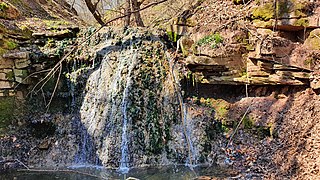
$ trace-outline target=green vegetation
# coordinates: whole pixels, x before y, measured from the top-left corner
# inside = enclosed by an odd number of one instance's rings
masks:
[[[294,2],[297,0],[293,0],[295,6],[294,10],[294,14],[299,17],[304,17],[307,15],[303,12],[306,7],[306,5],[298,2]]]
[[[219,33],[215,33],[215,34],[208,35],[204,37],[197,42],[197,45],[202,46],[207,44],[211,44],[212,49],[213,48],[216,48],[218,44],[222,43],[223,42],[223,38]]]
[[[253,10],[253,15],[252,13],[253,19],[260,19],[266,21],[271,19],[274,18],[274,8],[273,3],[267,3],[263,6],[260,6]]]
[[[308,38],[306,39],[305,44],[309,49],[316,50],[320,50],[320,30],[316,29],[317,30],[313,30],[310,34]]]
[[[229,103],[221,99],[216,99],[210,98],[204,99],[206,98],[200,98],[198,103],[201,105],[214,109],[215,113],[215,118],[223,121],[227,119],[228,111],[229,107]],[[197,103],[197,99],[196,97],[193,101]]]
[[[28,26],[24,25],[23,25],[18,28],[20,28],[22,33],[24,37],[28,37],[31,38],[32,36],[32,31]]]
[[[175,32],[171,31],[167,31],[167,33],[169,40],[173,42],[177,42],[179,40],[180,36]]]
[[[14,42],[9,40],[5,40],[4,43],[4,49],[12,50],[16,48],[18,45]]]
[[[1,46],[0,49],[0,56],[1,56],[7,52],[7,50],[2,48]]]
[[[298,2],[295,1],[297,0],[279,0],[276,7],[274,7],[274,3],[272,2],[265,3],[264,5],[261,5],[253,10],[252,17],[254,19],[259,19],[265,21],[275,18],[275,16],[281,17],[285,16],[289,16],[290,13],[294,13],[296,17],[306,17],[306,15],[304,11],[306,5]],[[309,23],[305,21],[307,20],[302,20],[296,24],[299,26],[305,26]]]
[[[13,81],[14,79],[14,75],[13,71],[9,71],[11,72],[6,73],[6,79]]]
[[[14,100],[14,98],[12,97],[0,97],[0,134],[2,134],[1,131],[5,130],[10,123],[13,118]]]
[[[8,9],[9,7],[5,2],[1,2],[0,5],[0,11],[4,11]]]
[[[249,116],[250,117],[246,116],[245,116],[243,120],[243,124],[245,129],[252,129],[254,126],[254,119],[253,118]]]
[[[60,20],[43,20],[44,23],[46,27],[49,27],[53,29],[58,29],[60,25],[61,26],[70,25],[70,23],[66,21]]]
[[[302,26],[306,27],[309,26],[309,20],[306,18],[300,18],[302,19],[298,19],[294,24],[296,26]]]

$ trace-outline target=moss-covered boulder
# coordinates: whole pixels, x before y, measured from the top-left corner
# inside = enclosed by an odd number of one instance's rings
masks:
[[[320,29],[316,29],[312,31],[311,31],[309,36],[306,40],[304,44],[308,49],[313,50],[320,50]]]
[[[313,2],[308,1],[304,0],[278,0],[276,3],[272,0],[266,1],[258,1],[257,6],[252,9],[251,19],[252,18],[256,27],[263,27],[263,28],[272,26],[277,25],[279,29],[286,28],[283,30],[301,30],[299,29],[291,29],[297,27],[303,27],[316,26],[313,22],[314,17],[312,15],[315,7]],[[292,26],[291,28],[287,26]]]

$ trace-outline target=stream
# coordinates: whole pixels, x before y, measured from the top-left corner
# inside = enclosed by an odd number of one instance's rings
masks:
[[[142,168],[136,168],[132,169],[126,174],[121,174],[116,170],[106,169],[102,167],[96,166],[89,167],[83,166],[75,166],[57,170],[58,171],[42,172],[37,172],[17,171],[5,173],[0,175],[0,180],[32,180],[37,179],[46,180],[59,179],[74,180],[78,179],[85,180],[106,179],[119,180],[131,179],[148,180],[156,180],[169,179],[180,180],[199,179],[199,177],[204,176],[214,178],[226,178],[236,176],[231,170],[223,169],[216,167],[196,167],[191,170],[190,168],[180,165],[182,166],[162,166]]]

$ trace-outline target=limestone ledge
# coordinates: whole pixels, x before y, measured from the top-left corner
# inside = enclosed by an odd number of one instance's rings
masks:
[[[202,83],[215,84],[221,84],[240,85],[244,84],[257,85],[309,85],[311,70],[279,63],[279,62],[266,59],[260,59],[251,57],[247,59],[247,64],[241,67],[242,68],[230,66],[227,63],[223,64],[216,63],[214,57],[210,62],[210,58],[204,57],[204,60],[198,60],[202,58],[197,56],[197,64],[189,64],[193,61],[187,60],[189,69],[193,72],[197,80]]]

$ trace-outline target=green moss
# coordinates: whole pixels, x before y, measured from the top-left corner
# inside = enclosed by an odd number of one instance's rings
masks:
[[[14,99],[13,97],[0,97],[0,132],[5,130],[6,129],[9,124],[10,126],[10,124],[13,119]]]
[[[264,20],[266,21],[271,19],[274,18],[275,14],[274,13],[274,8],[273,3],[267,3],[263,6],[260,6],[254,9],[252,14],[252,18],[255,19],[259,19]]]
[[[317,30],[313,30],[310,34],[308,38],[306,40],[304,44],[310,49],[315,50],[320,50],[320,30],[316,29]]]
[[[309,58],[304,61],[304,65],[312,65],[314,63],[314,59],[313,58]]]
[[[171,31],[167,31],[167,33],[169,40],[173,42],[177,42],[179,40],[180,36],[175,32]]]
[[[275,21],[271,20],[267,21],[258,20],[260,19],[257,19],[253,20],[253,22],[254,26],[258,27],[262,27],[263,28],[273,26],[273,22]]]
[[[295,5],[294,10],[294,14],[299,17],[303,17],[308,16],[303,12],[306,6],[305,4],[295,2],[296,1],[293,1],[294,3],[294,7]]]
[[[290,13],[294,12],[295,15],[299,17],[305,17],[306,15],[307,14],[303,13],[303,8],[304,10],[305,6],[304,4],[295,2],[295,0],[279,0],[276,7],[274,7],[274,3],[272,2],[265,3],[265,4],[254,9],[252,14],[252,18],[255,19],[259,19],[265,21],[267,21],[276,17],[276,16],[280,17],[289,16]]]
[[[261,126],[256,129],[256,130],[259,138],[262,139],[266,137],[272,137],[273,135],[272,136],[270,128],[269,126],[265,127],[263,126]]]
[[[0,56],[1,56],[7,52],[9,50],[4,49],[0,47]]]
[[[215,33],[215,34],[208,35],[204,37],[197,42],[198,45],[201,46],[208,44],[210,44],[212,48],[216,48],[218,44],[222,43],[223,42],[223,38],[219,33]]]
[[[61,26],[71,25],[70,24],[70,23],[66,21],[60,20],[46,20],[42,21],[44,22],[46,27],[49,27],[53,29],[57,29]]]
[[[5,40],[4,43],[4,48],[10,50],[11,50],[15,49],[18,45],[14,42],[9,40]]]
[[[215,118],[222,121],[227,119],[227,117],[229,110],[229,103],[221,99],[217,99],[209,98],[205,99],[200,97],[199,104],[208,107],[213,108],[215,112]]]
[[[302,19],[297,19],[299,20],[295,21],[294,25],[297,26],[302,26],[306,27],[309,26],[309,20],[306,18],[300,18]]]
[[[245,129],[252,129],[254,126],[254,119],[250,117],[246,116],[245,116],[243,120],[243,124]]]
[[[19,27],[21,30],[23,36],[26,37],[30,37],[31,38],[32,37],[32,33],[33,33],[31,29],[27,26],[25,25],[23,25]]]
[[[14,79],[14,75],[13,71],[9,71],[11,72],[6,73],[6,79],[10,80],[11,81],[15,80]]]
[[[1,2],[0,5],[0,11],[4,11],[8,9],[9,7],[5,2]]]

